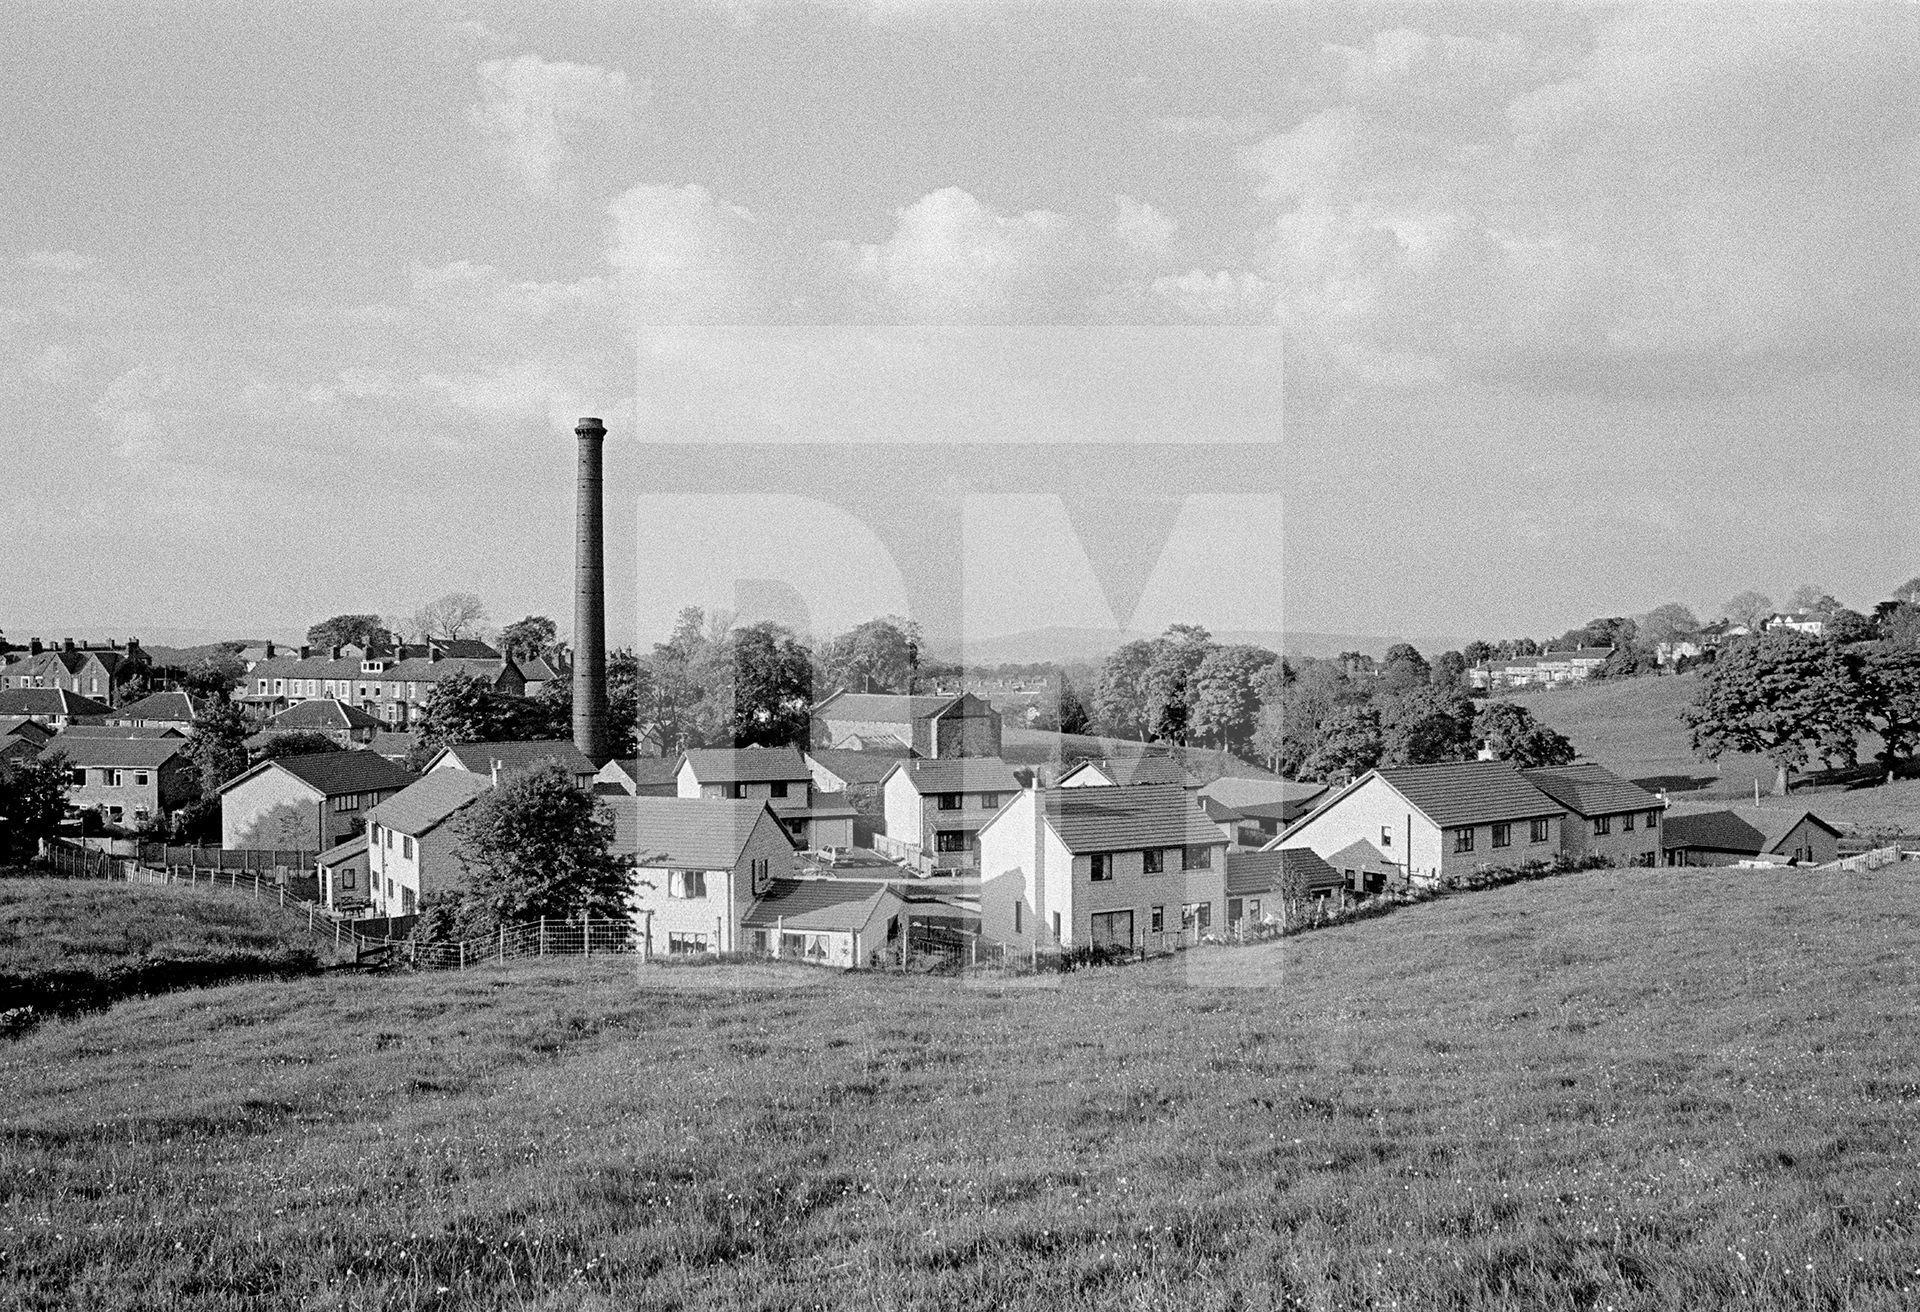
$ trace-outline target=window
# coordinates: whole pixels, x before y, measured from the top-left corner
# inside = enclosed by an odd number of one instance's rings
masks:
[[[121,822],[123,817],[124,811],[122,806],[118,805],[112,805],[105,808],[111,822],[117,824]]]
[[[1248,917],[1256,922],[1260,920],[1262,915],[1262,905],[1260,899],[1250,899],[1247,904],[1248,910]]]
[[[962,794],[950,792],[937,794],[936,799],[937,809],[943,811],[952,811],[962,809]]]
[[[829,935],[823,934],[782,933],[780,956],[792,956],[815,961],[825,960],[829,953]]]
[[[1189,870],[1212,868],[1212,847],[1208,845],[1198,845],[1185,847],[1185,868]]]
[[[673,932],[668,935],[668,949],[670,955],[691,955],[705,953],[708,949],[707,935],[702,934]],[[799,936],[786,936],[790,938]]]
[[[1060,912],[1056,911],[1052,913],[1052,934],[1054,942],[1060,943],[1062,935],[1062,918]]]
[[[1142,855],[1142,865],[1143,873],[1152,874],[1162,873],[1165,868],[1165,850],[1156,848],[1143,850]]]
[[[147,771],[134,771],[134,785],[138,787],[147,787],[150,783],[150,773]]]
[[[383,847],[390,851],[393,847],[393,842],[394,832],[390,829],[385,829],[384,836]]]
[[[1491,845],[1495,848],[1503,848],[1511,845],[1511,835],[1512,827],[1510,823],[1499,823],[1491,826]]]
[[[69,781],[73,786],[80,787],[86,786],[87,780],[87,770],[83,767],[73,767],[68,770]]]
[[[342,871],[341,884],[342,889],[351,889],[355,888],[356,873],[352,867],[347,867]]]
[[[1454,829],[1452,851],[1457,854],[1470,852],[1474,850],[1475,840],[1475,831],[1470,827]]]
[[[757,954],[767,954],[769,947],[768,931],[762,929],[757,929],[750,932],[750,943],[751,951]]]
[[[402,858],[410,860],[414,857],[414,839],[409,836],[402,836]]]
[[[124,771],[117,769],[109,771],[109,777],[108,781],[112,787],[120,787],[124,786]]]
[[[1150,908],[1150,926],[1151,932],[1160,933],[1164,931],[1165,915],[1165,907],[1160,905],[1155,905]]]
[[[1016,901],[1013,906],[1013,929],[1016,934],[1022,933],[1023,916],[1022,912],[1023,906],[1022,902]]]
[[[1090,946],[1096,951],[1127,950],[1133,947],[1134,914],[1131,910],[1093,914],[1090,919]]]
[[[667,896],[671,898],[686,899],[703,899],[707,896],[706,883],[706,871],[683,871],[677,870],[669,872]]]
[[[1204,933],[1211,928],[1211,903],[1204,902],[1195,904],[1185,904],[1182,909],[1182,921],[1183,927],[1191,926]]]
[[[1647,811],[1645,818],[1645,825],[1648,830],[1652,830],[1656,829],[1659,821],[1660,815],[1659,811]]]
[[[1230,898],[1228,902],[1228,914],[1227,918],[1230,925],[1237,922],[1243,918],[1244,908],[1243,900],[1238,898]]]
[[[1529,842],[1534,843],[1548,842],[1549,834],[1549,821],[1545,819],[1535,819],[1530,822],[1530,835]]]
[[[1113,871],[1111,854],[1105,853],[1095,853],[1090,856],[1089,861],[1091,882],[1102,882],[1111,881],[1113,877]]]
[[[991,810],[997,809],[1000,804],[1000,797],[998,793],[989,792],[976,795],[976,805],[981,808]]]
[[[725,786],[725,796],[734,799],[745,799],[747,795],[747,785],[743,782],[732,782]]]
[[[784,798],[788,796],[788,781],[782,780],[777,780],[770,783],[770,796],[777,798]]]
[[[1392,831],[1390,826],[1383,825],[1380,829],[1380,846],[1385,847],[1391,847],[1393,840]]]
[[[1634,832],[1636,825],[1636,815],[1633,813],[1625,813],[1622,817],[1622,832]]]
[[[1592,832],[1594,836],[1601,836],[1609,834],[1611,830],[1611,816],[1597,816],[1592,821]]]
[[[401,892],[402,915],[412,915],[416,908],[416,898],[415,891],[410,887],[402,887]]]
[[[756,896],[764,893],[770,882],[770,860],[766,858],[758,858],[750,860],[750,876],[752,891]],[[764,942],[759,950],[764,951]]]
[[[935,833],[935,851],[941,853],[954,853],[968,851],[968,833],[964,831],[942,830]]]

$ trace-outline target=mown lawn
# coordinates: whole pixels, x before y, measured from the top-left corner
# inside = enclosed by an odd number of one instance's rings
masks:
[[[1920,1297],[1920,1039],[1912,1022],[1920,879],[1898,869],[1811,882],[1801,872],[1600,871],[1457,897],[1272,946],[1197,951],[1174,963],[1022,981],[840,976],[767,966],[688,970],[573,961],[486,968],[459,976],[328,977],[171,994],[52,1024],[0,1052],[0,1307],[526,1308],[1912,1308]]]
[[[30,1007],[41,1013],[102,1005],[127,996],[251,976],[312,972],[318,965],[311,938],[284,911],[208,892],[56,878],[0,878],[0,1012]]]

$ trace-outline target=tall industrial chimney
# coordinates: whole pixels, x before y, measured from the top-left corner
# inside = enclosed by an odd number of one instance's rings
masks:
[[[602,450],[605,430],[599,418],[580,417],[575,430],[578,441],[576,589],[572,683],[573,736],[576,747],[599,767],[610,758],[606,677],[603,513],[602,498]]]

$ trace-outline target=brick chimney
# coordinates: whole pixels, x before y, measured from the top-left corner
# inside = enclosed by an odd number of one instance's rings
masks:
[[[265,643],[265,658],[270,660],[275,658],[276,654],[276,644],[270,640]]]
[[[45,648],[40,638],[34,637],[30,639],[28,650],[30,656],[37,656],[44,653]]]
[[[605,429],[599,418],[581,417],[577,423],[576,599],[573,636],[574,664],[572,683],[573,736],[576,747],[598,767],[604,765],[611,755],[608,743],[608,704],[606,680],[602,458]]]
[[[303,644],[298,648],[299,657],[302,661],[309,659],[312,653],[311,645]]]
[[[63,648],[64,652],[69,653],[75,652],[76,648],[75,640],[70,637],[63,639]]]

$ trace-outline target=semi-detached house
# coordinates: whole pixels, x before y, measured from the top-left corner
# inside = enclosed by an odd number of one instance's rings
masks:
[[[63,756],[71,782],[66,804],[72,812],[97,810],[108,824],[130,827],[163,817],[189,804],[199,796],[198,775],[187,755],[188,740],[178,736],[154,737],[62,736],[43,748],[42,756]]]
[[[884,855],[928,863],[937,870],[971,870],[978,862],[978,834],[1005,801],[1022,789],[1022,781],[1005,761],[995,757],[897,760],[882,778],[881,788],[886,821],[886,834],[875,839]]]
[[[1662,800],[1596,763],[1580,764],[1522,770],[1522,776],[1566,808],[1568,815],[1561,828],[1563,854],[1575,857],[1601,857],[1616,865],[1653,867],[1661,863]]]
[[[367,815],[369,899],[374,915],[400,916],[413,914],[430,902],[455,890],[465,873],[460,854],[462,839],[455,818],[494,786],[491,778],[458,770],[438,770],[425,775],[377,805]]]
[[[850,847],[853,842],[853,822],[858,813],[840,794],[814,794],[811,771],[800,753],[789,746],[728,749],[694,749],[683,753],[675,773],[677,797],[765,802],[796,843],[810,849]]]
[[[337,751],[263,760],[220,788],[223,846],[228,849],[300,849],[318,853],[359,833],[370,810],[419,777],[373,752]]]

